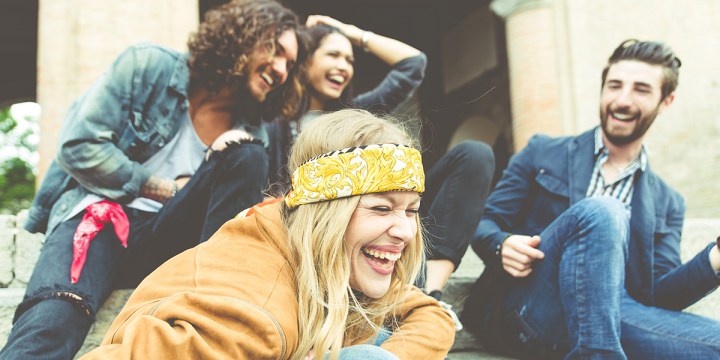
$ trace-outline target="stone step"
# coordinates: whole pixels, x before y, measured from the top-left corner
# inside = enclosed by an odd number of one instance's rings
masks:
[[[0,247],[0,256],[5,257],[13,253],[15,266],[15,278],[10,283],[10,287],[0,289],[0,348],[4,345],[10,330],[14,310],[21,300],[24,293],[24,286],[31,272],[32,264],[23,264],[18,261],[33,261],[37,256],[43,236],[32,235],[20,230],[8,229],[14,226],[14,221],[0,216],[0,243],[4,234],[16,234],[14,248],[9,251]],[[482,261],[469,249],[460,266],[454,274],[444,293],[444,300],[451,304],[458,314],[463,308],[468,289],[484,268]],[[686,261],[720,234],[720,219],[687,219],[683,233],[682,250],[683,261]],[[120,310],[131,293],[133,289],[115,290],[98,313],[97,320],[78,355],[82,354],[98,346],[113,319]],[[487,360],[508,360],[512,358],[486,352],[473,336],[464,330],[457,333],[453,349],[447,358],[454,360],[482,359]],[[690,312],[720,320],[720,291],[717,291],[685,310]]]

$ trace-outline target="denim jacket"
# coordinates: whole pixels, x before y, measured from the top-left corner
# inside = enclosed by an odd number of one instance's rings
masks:
[[[146,43],[130,47],[119,56],[107,71],[79,98],[73,103],[66,116],[60,136],[56,159],[50,166],[31,206],[25,229],[31,232],[51,232],[67,215],[72,208],[90,192],[121,203],[126,203],[138,196],[141,188],[151,175],[141,164],[163,147],[176,134],[181,120],[189,116],[188,88],[190,76],[187,63],[188,55],[166,48]]]

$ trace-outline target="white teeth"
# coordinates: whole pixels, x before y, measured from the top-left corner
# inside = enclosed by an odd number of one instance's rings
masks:
[[[328,79],[336,83],[341,84],[345,82],[345,77],[341,75],[337,74],[336,75],[332,75],[328,76]]]
[[[401,258],[401,253],[397,253],[387,252],[369,249],[363,249],[363,252],[371,256],[381,259],[387,259],[392,261],[396,261]]]
[[[613,113],[612,116],[619,120],[624,120],[624,121],[632,119],[635,117],[634,115],[624,114]]]
[[[271,87],[274,83],[274,81],[270,75],[265,73],[262,73],[261,76]]]

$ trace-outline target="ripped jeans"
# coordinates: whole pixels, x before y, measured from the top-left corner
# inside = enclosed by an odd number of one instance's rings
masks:
[[[90,243],[87,259],[79,280],[75,285],[70,283],[70,267],[72,260],[72,238],[84,212],[62,223],[48,235],[26,290],[23,301],[17,308],[13,322],[13,328],[6,345],[0,352],[0,359],[72,359],[80,348],[94,320],[97,312],[112,291],[117,288],[136,286],[139,281],[167,259],[208,239],[219,227],[238,213],[262,200],[261,190],[266,186],[268,169],[268,156],[263,146],[255,143],[232,143],[224,150],[215,153],[201,165],[188,183],[156,214],[124,207],[131,225],[127,250],[122,247],[111,225],[107,225]]]

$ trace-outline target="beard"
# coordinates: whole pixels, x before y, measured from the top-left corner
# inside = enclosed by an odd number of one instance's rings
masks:
[[[604,109],[601,108],[600,114],[601,118],[601,127],[608,141],[616,146],[621,146],[629,144],[643,137],[654,121],[658,114],[659,110],[659,105],[648,114],[639,113],[634,117],[635,126],[629,134],[621,133],[614,133],[610,127],[608,117],[610,113],[621,113],[619,112],[610,110],[609,107]]]

